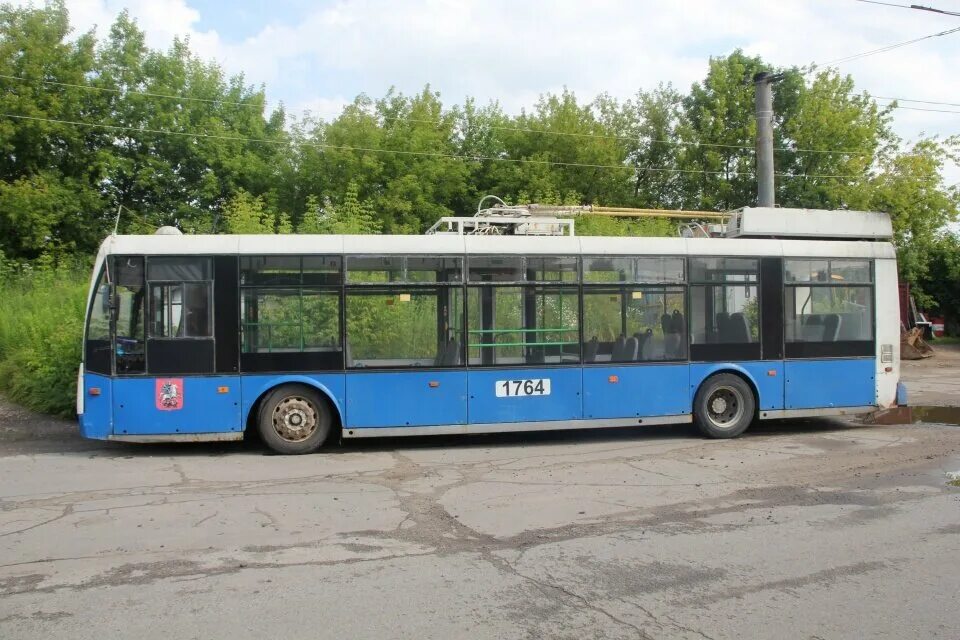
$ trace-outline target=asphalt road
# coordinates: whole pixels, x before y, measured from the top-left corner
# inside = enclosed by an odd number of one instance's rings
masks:
[[[706,441],[684,427],[354,442],[309,457],[273,457],[254,444],[157,446],[92,443],[78,439],[73,425],[0,406],[0,638],[164,638],[721,638],[957,638],[960,633],[960,488],[947,485],[947,472],[960,470],[960,428],[947,426],[863,427],[829,420],[765,425],[736,441]]]

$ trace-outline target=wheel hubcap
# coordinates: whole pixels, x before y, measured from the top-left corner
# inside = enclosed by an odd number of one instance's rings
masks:
[[[724,386],[716,389],[712,392],[707,402],[708,418],[715,426],[722,428],[728,428],[738,423],[743,413],[743,399],[741,393],[736,389]]]
[[[289,442],[300,442],[309,438],[317,430],[319,423],[318,414],[316,409],[311,402],[302,397],[296,396],[289,396],[278,403],[273,413],[273,427],[277,434],[283,439]]]

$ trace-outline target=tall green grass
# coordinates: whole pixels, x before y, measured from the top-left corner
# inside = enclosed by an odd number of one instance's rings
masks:
[[[89,284],[89,270],[80,265],[54,267],[41,263],[33,266],[19,267],[4,265],[0,271],[0,394],[22,406],[44,413],[68,417],[74,415],[77,370],[82,357],[82,335],[86,297]]]

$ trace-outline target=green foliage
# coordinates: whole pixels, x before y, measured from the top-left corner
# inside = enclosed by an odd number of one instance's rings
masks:
[[[881,160],[883,171],[871,180],[868,207],[890,213],[893,222],[898,253],[901,278],[913,284],[918,284],[927,276],[932,247],[937,243],[940,231],[948,223],[957,220],[960,203],[960,191],[957,186],[947,188],[944,184],[941,171],[954,143],[946,145],[933,140],[922,140],[906,151],[894,153]]]
[[[234,234],[255,234],[292,233],[292,226],[289,218],[285,213],[274,210],[266,204],[262,196],[253,196],[244,190],[241,190],[226,203],[223,214],[222,227],[223,232]]]
[[[960,335],[960,236],[954,233],[944,233],[930,246],[926,272],[912,291],[921,307],[943,314],[947,322],[948,329]]]
[[[576,223],[576,230],[579,235],[588,236],[626,236],[655,237],[672,236],[676,235],[676,221],[662,218],[619,219],[601,215],[584,215],[577,218]]]
[[[77,369],[81,360],[81,342],[86,294],[89,286],[89,269],[74,265],[54,267],[48,257],[31,266],[3,264],[0,283],[0,392],[15,402],[34,410],[61,416],[71,416],[74,410]]]
[[[381,223],[376,219],[373,207],[369,201],[360,201],[357,182],[352,180],[347,186],[347,190],[342,202],[338,205],[331,205],[326,210],[322,210],[316,196],[310,196],[307,201],[306,211],[298,229],[298,233],[327,234],[376,234],[381,232]]]

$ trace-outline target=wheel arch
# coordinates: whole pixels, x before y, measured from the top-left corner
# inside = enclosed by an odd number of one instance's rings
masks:
[[[342,407],[333,390],[326,385],[308,376],[300,375],[285,375],[272,378],[259,385],[254,386],[250,389],[249,396],[255,399],[247,406],[244,418],[245,431],[249,432],[252,429],[256,429],[256,420],[264,398],[277,388],[289,384],[302,384],[316,389],[329,404],[334,422],[333,428],[342,429],[343,421]]]
[[[724,363],[711,368],[704,374],[697,384],[691,385],[690,406],[694,409],[694,402],[697,394],[704,385],[713,377],[719,374],[730,374],[735,375],[744,380],[753,393],[755,404],[754,414],[754,419],[759,415],[761,403],[761,398],[758,386],[753,376],[743,367],[733,364]]]

